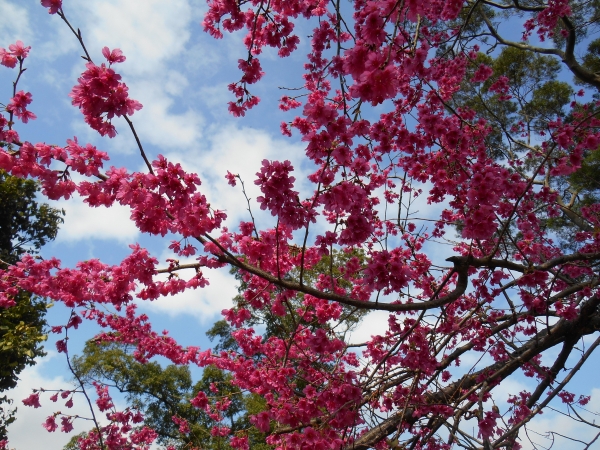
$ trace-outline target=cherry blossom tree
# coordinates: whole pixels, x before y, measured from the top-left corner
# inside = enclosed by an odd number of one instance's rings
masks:
[[[248,57],[239,61],[240,79],[229,84],[231,114],[244,117],[260,100],[251,89],[264,75],[260,60],[264,48],[273,47],[282,59],[294,52],[303,37],[294,33],[300,22],[312,28],[302,87],[292,86],[280,100],[281,111],[297,110],[295,119],[281,123],[282,134],[302,137],[312,190],[306,197],[298,189],[295,169],[288,160],[263,160],[254,181],[262,193],[255,206],[271,214],[273,226],[260,228],[251,215],[235,229],[224,228],[225,213],[205,199],[199,177],[161,156],[148,156],[131,120],[143,105],[131,98],[117,67],[127,61],[121,50],[103,48],[104,61],[93,61],[85,46],[85,33],[69,22],[67,1],[41,0],[54,20],[62,20],[80,43],[85,65],[69,97],[92,129],[104,136],[115,136],[114,117],[124,117],[147,171],[106,166],[109,155],[75,138],[64,143],[28,142],[26,124],[35,118],[31,94],[18,89],[30,47],[19,41],[0,51],[1,64],[16,71],[13,94],[0,118],[0,168],[16,176],[38,179],[48,199],[68,198],[76,191],[90,207],[125,204],[141,233],[177,236],[170,248],[195,262],[160,261],[137,243],[118,266],[88,259],[69,269],[56,259],[37,260],[25,254],[19,263],[0,271],[0,307],[11,308],[20,289],[55,300],[73,309],[70,321],[51,330],[64,335],[56,347],[68,356],[67,336],[84,320],[96,321],[104,330],[95,339],[135,346],[134,358],[145,363],[158,354],[178,365],[213,366],[228,373],[239,391],[263,396],[266,408],[249,419],[272,447],[284,449],[380,449],[519,448],[527,442],[527,426],[537,415],[558,405],[574,420],[599,428],[583,411],[589,400],[568,385],[600,345],[600,245],[598,75],[598,43],[592,39],[598,17],[598,4],[566,0],[528,1],[355,0],[352,4],[311,0],[233,2],[210,0],[202,27],[215,38],[241,30]],[[206,286],[213,268],[234,267],[243,282],[242,299],[224,314],[236,343],[235,349],[218,351],[180,346],[170,335],[154,331],[145,315],[137,313],[133,299],[148,300]],[[95,384],[95,398],[80,381],[80,388],[60,393],[68,401],[80,391],[108,417],[109,426],[94,418],[95,428],[78,442],[81,449],[148,448],[156,436],[136,410],[116,411],[107,386]],[[211,434],[228,438],[231,448],[248,449],[247,431],[231,431],[223,419],[230,400],[215,387],[211,396],[202,391],[190,402],[217,422]],[[351,342],[337,327],[355,312],[387,311],[386,331],[365,342]],[[517,50],[523,59],[545,58],[536,86],[528,90],[505,49]],[[280,332],[263,337],[252,326],[260,312],[283,318]],[[57,412],[43,425],[49,430],[71,431],[73,417]],[[530,379],[532,389],[505,395],[502,386],[519,374]],[[580,86],[579,92],[563,89],[556,78],[560,68]],[[425,198],[436,216],[424,218],[413,209],[417,198]],[[448,245],[454,256],[439,261],[432,249]],[[326,257],[330,262],[315,279],[305,276]],[[23,402],[35,408],[46,395],[37,391]],[[509,20],[522,29],[506,34],[501,24]],[[230,172],[223,174],[233,186],[245,180]],[[585,444],[589,449],[600,435],[596,430]],[[190,279],[175,275],[184,271],[195,273]]]

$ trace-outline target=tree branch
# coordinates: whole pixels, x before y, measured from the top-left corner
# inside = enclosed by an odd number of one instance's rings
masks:
[[[600,298],[595,296],[583,306],[577,319],[570,321],[562,319],[554,325],[539,332],[520,348],[511,353],[507,360],[499,361],[481,370],[465,375],[455,382],[428,396],[428,404],[442,404],[449,405],[462,401],[465,392],[477,387],[482,379],[488,382],[502,380],[509,376],[540,353],[566,341],[576,340],[585,335],[591,334],[600,329],[600,313],[598,309]],[[397,431],[401,423],[411,426],[427,415],[412,416],[416,408],[409,408],[402,412],[398,412],[361,436],[352,444],[346,447],[347,450],[367,450],[393,433]]]
[[[505,39],[499,34],[485,13],[482,7],[478,9],[491,34],[500,44],[530,52],[558,56],[574,75],[582,81],[600,89],[600,75],[587,70],[577,62],[574,53],[576,38],[575,29],[568,17],[562,17],[561,19],[569,34],[567,38],[565,51],[554,48],[544,48],[516,42]]]

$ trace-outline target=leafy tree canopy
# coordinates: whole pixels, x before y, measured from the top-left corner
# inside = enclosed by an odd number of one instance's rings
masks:
[[[62,219],[62,212],[37,202],[38,186],[36,182],[11,176],[0,170],[0,259],[4,265],[16,263],[24,252],[36,254],[44,244],[54,239]],[[45,327],[46,323],[44,318],[47,306],[44,301],[22,290],[14,297],[15,305],[9,308],[0,308],[0,393],[16,386],[20,372],[27,366],[35,364],[35,358],[46,355],[41,344],[46,340]],[[6,437],[6,427],[14,421],[14,411],[3,408],[0,420],[0,440]],[[0,404],[8,405],[11,401],[4,395],[0,400]]]

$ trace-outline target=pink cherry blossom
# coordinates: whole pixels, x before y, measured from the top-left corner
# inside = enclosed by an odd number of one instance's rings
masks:
[[[19,60],[9,51],[7,52],[5,49],[0,47],[0,64],[6,67],[10,68],[14,68]]]
[[[480,64],[480,65],[475,72],[472,78],[471,79],[472,82],[481,82],[485,81],[493,74],[493,70],[489,67],[483,64]]]
[[[18,91],[7,106],[6,109],[12,113],[24,123],[26,123],[30,120],[36,119],[36,115],[33,113],[27,110],[27,106],[32,102],[32,96],[30,92]]]
[[[121,76],[115,73],[113,69],[106,67],[103,63],[100,67],[90,62],[85,65],[87,69],[78,80],[78,85],[74,86],[69,95],[72,99],[72,105],[80,107],[87,123],[102,135],[116,136],[116,132],[111,122],[112,118],[116,116],[131,115],[142,108],[141,103],[128,97],[128,86],[120,81]],[[125,58],[118,48],[109,54],[106,47],[107,57],[114,62],[122,62]]]
[[[115,49],[111,51],[107,46],[102,49],[102,53],[109,63],[110,64],[125,62],[126,58],[120,49]]]
[[[62,7],[62,0],[41,0],[41,3],[43,7],[49,8],[49,14],[54,14],[58,12]]]
[[[61,431],[65,433],[68,433],[73,430],[72,418],[66,416],[62,416],[64,417],[61,417]]]
[[[19,40],[17,40],[15,44],[11,44],[9,45],[9,49],[13,56],[17,57],[18,58],[23,59],[27,58],[28,55],[31,48],[30,46],[25,46],[23,42]]]
[[[96,403],[100,411],[106,411],[114,407],[112,400],[109,394],[107,386],[102,386],[96,383],[95,385],[98,398],[96,399]]]
[[[41,407],[41,405],[39,399],[39,391],[38,393],[34,393],[25,399],[22,400],[23,404],[27,406],[34,406],[32,407],[37,408]]]
[[[55,417],[50,415],[42,425],[49,432],[55,432],[58,427],[57,423],[56,425]]]

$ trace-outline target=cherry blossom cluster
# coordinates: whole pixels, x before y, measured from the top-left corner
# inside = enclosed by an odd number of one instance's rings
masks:
[[[263,196],[258,197],[257,200],[260,204],[262,209],[268,209],[273,216],[279,217],[283,224],[288,225],[295,230],[303,227],[309,221],[316,221],[310,216],[315,214],[302,205],[299,200],[298,193],[292,189],[295,178],[288,175],[293,171],[293,167],[290,162],[286,160],[282,163],[263,160],[261,170],[257,175],[256,185],[260,186]]]
[[[14,87],[14,95],[6,106],[6,111],[10,113],[11,120],[14,115],[24,123],[36,118],[35,114],[27,109],[28,105],[32,103],[32,94],[21,90],[16,93],[16,81]],[[28,56],[31,46],[25,46],[22,41],[18,40],[14,44],[10,44],[8,52],[5,48],[0,47],[0,64],[9,68],[15,68],[19,62],[19,77],[24,71],[23,66],[23,62]],[[0,140],[11,142],[18,140],[18,136],[11,130],[3,131],[8,123],[4,117],[0,115]]]
[[[530,37],[535,29],[541,42],[543,42],[547,38],[551,38],[554,36],[557,25],[562,17],[568,17],[572,15],[572,11],[568,1],[566,0],[550,0],[546,8],[542,9],[535,17],[527,20],[524,25],[523,41]],[[565,36],[569,33],[566,33],[562,36]]]
[[[131,115],[142,108],[141,103],[136,100],[129,98],[128,88],[126,84],[120,81],[122,77],[112,69],[110,65],[123,62],[126,58],[119,49],[110,50],[104,46],[102,53],[109,63],[108,68],[104,63],[98,66],[91,62],[86,63],[87,70],[83,72],[81,76],[69,95],[72,99],[72,104],[79,107],[83,114],[86,122],[93,129],[97,131],[103,136],[115,137],[116,133],[115,128],[112,124],[111,119],[116,116]]]
[[[133,298],[132,294],[139,285],[144,287],[138,295],[145,299],[155,299],[162,295],[173,295],[186,289],[201,287],[207,283],[201,272],[187,282],[174,277],[166,281],[157,281],[153,279],[158,261],[149,255],[148,251],[136,245],[132,245],[132,253],[117,266],[108,266],[97,260],[91,260],[79,263],[76,269],[60,268],[60,262],[55,258],[39,261],[30,256],[24,257],[19,263],[0,272],[0,303],[5,307],[14,305],[12,297],[18,294],[20,288],[41,296],[60,299],[67,307],[84,306],[89,302],[101,304],[111,304],[118,309],[130,303]],[[33,281],[36,277],[45,279],[45,283],[37,283]]]
[[[279,57],[287,57],[296,49],[299,42],[298,36],[293,33],[294,25],[290,18],[302,15],[306,17],[322,15],[327,11],[326,4],[323,0],[311,1],[298,0],[290,2],[273,2],[268,5],[260,3],[257,9],[250,8],[245,11],[241,11],[237,3],[224,0],[212,0],[208,2],[210,7],[203,21],[204,30],[217,39],[223,36],[221,26],[225,31],[232,32],[245,28],[249,31],[243,40],[248,50],[248,59],[239,61],[239,67],[243,73],[240,82],[230,84],[229,89],[236,97],[236,102],[229,102],[229,110],[235,117],[244,116],[247,110],[257,105],[260,99],[248,92],[246,85],[255,83],[261,79],[263,75],[259,60],[256,56],[262,53],[262,48],[266,46],[277,48]]]
[[[30,46],[25,46],[23,42],[18,39],[15,44],[10,44],[8,52],[5,48],[0,47],[0,64],[6,67],[10,68],[14,68],[19,61],[23,61],[28,55],[31,48]]]
[[[205,196],[196,191],[201,182],[196,174],[186,173],[179,164],[173,164],[161,155],[152,164],[155,173],[144,174],[139,172],[130,174],[124,169],[111,168],[106,174],[106,178],[100,182],[82,182],[77,190],[91,206],[109,206],[116,202],[130,207],[132,211],[131,217],[141,231],[163,236],[168,232],[178,233],[185,237],[194,237],[218,229],[226,216],[222,211],[212,210]]]
[[[69,177],[69,167],[82,175],[95,176],[101,175],[99,171],[103,166],[103,162],[109,158],[106,153],[98,150],[89,143],[84,147],[79,145],[77,138],[68,141],[66,148],[40,143],[33,145],[26,141],[17,150],[11,151],[0,150],[0,168],[20,177],[35,177],[41,181],[43,193],[52,199],[69,198],[77,188],[76,184]],[[4,133],[7,143],[18,142],[18,134],[9,132]],[[56,161],[66,164],[64,170],[55,170],[50,167]],[[0,126],[3,122],[0,117]]]
[[[27,110],[27,106],[32,102],[32,96],[30,92],[19,91],[10,101],[6,108],[6,110],[20,119],[23,123],[27,123],[28,121],[36,118],[36,115],[30,111]]]
[[[0,114],[0,140],[9,144],[19,142],[19,137],[18,133],[14,130],[8,127],[9,122],[4,116]],[[3,160],[4,156],[0,155],[0,160]]]

